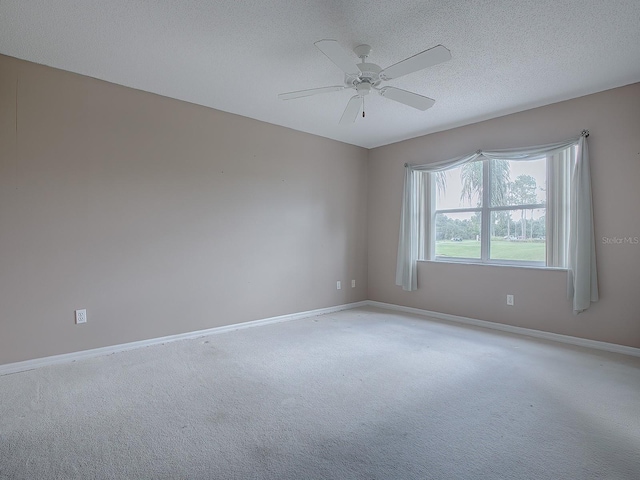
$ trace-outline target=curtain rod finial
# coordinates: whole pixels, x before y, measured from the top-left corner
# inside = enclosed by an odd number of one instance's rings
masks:
[[[406,162],[404,165],[405,168],[409,166],[408,162],[407,164]]]
[[[589,131],[585,129],[581,132],[581,136],[588,137],[589,137]]]

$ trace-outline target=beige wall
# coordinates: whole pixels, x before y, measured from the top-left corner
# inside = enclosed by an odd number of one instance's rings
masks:
[[[363,300],[367,297],[366,211],[367,205],[367,151],[361,148],[6,57],[0,55],[0,364],[128,342]],[[88,308],[88,324],[74,326],[74,309]],[[335,281],[341,279],[345,288],[337,292]],[[357,288],[350,288],[350,279],[357,279]]]
[[[379,148],[370,151],[283,128],[6,57],[0,55],[0,364],[174,334],[351,302],[370,299],[604,341],[640,347],[640,245],[603,245],[601,237],[640,236],[640,84],[625,87]],[[583,314],[574,317],[565,294],[565,272],[421,262],[419,266],[420,291],[407,294],[394,285],[395,265],[404,162],[421,163],[440,160],[481,148],[502,148],[552,142],[577,135],[583,127],[591,130],[590,142],[601,301]],[[73,324],[73,310],[87,307],[89,322],[81,327]],[[515,293],[516,306],[505,306],[505,293]],[[342,280],[345,288],[337,292],[334,281]],[[348,286],[356,278],[358,288]]]
[[[628,86],[370,150],[369,159],[369,299],[563,334],[632,346],[640,348],[640,245],[603,245],[602,237],[640,236],[640,83]],[[566,298],[566,272],[503,267],[420,262],[418,269],[419,291],[405,292],[395,285],[395,269],[404,162],[418,164],[442,160],[481,149],[505,148],[549,143],[577,136],[583,128],[590,129],[589,145],[591,157],[594,215],[601,300],[579,316],[572,315],[570,302]],[[515,307],[506,307],[506,293],[515,294]]]

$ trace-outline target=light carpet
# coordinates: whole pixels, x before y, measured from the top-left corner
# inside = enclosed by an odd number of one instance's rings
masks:
[[[640,359],[477,328],[427,320],[421,317],[370,308],[361,308],[322,316],[240,330],[156,346],[0,377],[0,479],[287,479],[640,479]]]

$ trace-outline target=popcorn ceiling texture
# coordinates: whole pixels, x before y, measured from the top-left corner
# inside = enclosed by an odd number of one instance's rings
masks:
[[[64,0],[49,1],[26,0],[0,2],[0,53],[226,111],[369,148],[457,126],[640,81],[640,1],[567,0],[559,3],[555,0],[398,0],[393,2],[288,0],[256,1],[221,0],[214,2],[202,0],[186,2],[112,0],[108,2]],[[388,83],[436,99],[435,107],[423,113],[375,95],[367,98],[367,117],[348,127],[337,125],[352,90],[284,102],[277,99],[277,93],[340,84],[344,75],[312,43],[323,38],[337,39],[347,51],[364,42],[374,47],[369,60],[383,68],[440,43],[451,50],[454,60]]]

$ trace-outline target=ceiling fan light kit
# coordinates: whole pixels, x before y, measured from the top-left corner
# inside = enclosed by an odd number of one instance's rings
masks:
[[[450,51],[441,45],[426,50],[384,69],[375,64],[365,62],[372,50],[371,46],[365,44],[354,47],[354,52],[362,62],[358,64],[354,63],[352,59],[335,40],[320,40],[314,45],[345,73],[344,86],[333,86],[310,89],[280,94],[278,98],[286,100],[347,89],[353,89],[357,92],[349,101],[339,123],[344,124],[354,123],[359,113],[363,111],[364,97],[373,91],[378,92],[383,97],[423,111],[433,106],[435,100],[415,93],[389,86],[379,87],[382,82],[403,76],[452,59]]]

